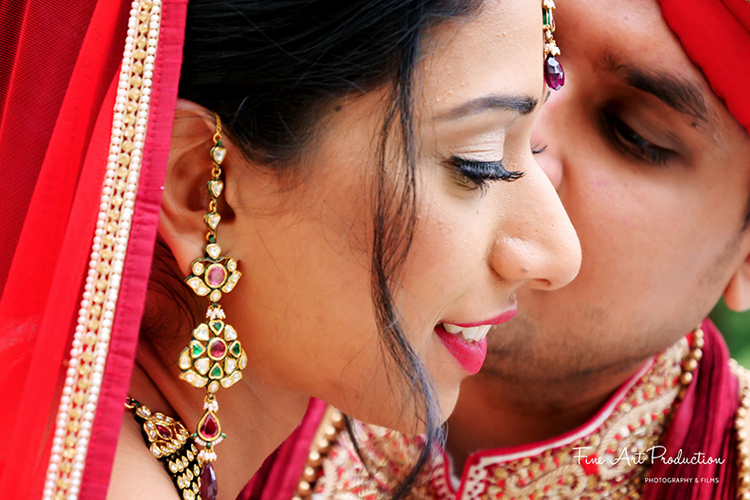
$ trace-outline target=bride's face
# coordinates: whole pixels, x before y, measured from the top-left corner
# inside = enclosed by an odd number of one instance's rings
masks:
[[[579,243],[553,188],[531,156],[530,129],[547,92],[544,85],[541,0],[487,1],[477,14],[442,23],[428,35],[416,73],[414,126],[417,145],[417,217],[410,252],[393,277],[394,304],[401,315],[407,339],[424,364],[436,388],[444,418],[452,411],[462,379],[480,368],[487,341],[471,342],[448,332],[440,324],[487,325],[466,335],[482,334],[491,324],[507,320],[516,309],[514,292],[523,285],[546,291],[565,285],[576,275],[580,262]],[[319,397],[359,419],[400,429],[410,426],[416,402],[404,396],[406,384],[384,346],[376,320],[377,308],[373,303],[372,244],[374,232],[391,230],[373,224],[380,134],[389,90],[342,98],[333,108],[290,176],[247,165],[232,145],[225,161],[226,201],[235,215],[220,224],[217,237],[226,254],[238,259],[243,276],[234,292],[221,299],[229,322],[237,329],[249,358],[244,378],[283,391]],[[395,129],[385,153],[388,179],[399,185],[405,166],[399,155],[399,132]],[[503,168],[524,174],[515,181],[482,180],[482,170],[501,176]]]

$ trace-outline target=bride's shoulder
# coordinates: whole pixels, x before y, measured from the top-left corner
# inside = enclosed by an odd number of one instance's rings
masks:
[[[162,465],[154,456],[144,442],[138,424],[129,412],[125,412],[119,437],[107,496],[107,500],[129,500],[136,498],[166,500],[181,500],[170,477]]]

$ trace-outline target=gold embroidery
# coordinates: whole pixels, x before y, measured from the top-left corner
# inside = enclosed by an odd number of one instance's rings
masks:
[[[468,467],[460,500],[509,500],[513,498],[527,498],[535,500],[592,499],[636,499],[649,465],[645,452],[658,443],[668,416],[680,392],[682,375],[693,365],[689,362],[700,348],[696,345],[691,353],[685,338],[657,357],[653,364],[629,389],[602,424],[587,435],[567,444],[543,450],[534,455],[516,459],[507,459],[499,455],[483,457]],[[314,494],[326,499],[347,500],[354,498],[376,499],[388,494],[413,463],[421,443],[410,440],[396,432],[372,426],[357,427],[359,447],[368,459],[369,471],[360,461],[348,436],[342,434],[324,464],[322,474],[315,485]],[[456,496],[449,484],[445,459],[441,454],[435,460],[430,473],[423,473],[413,494],[414,498],[455,500]],[[591,460],[578,462],[576,448],[586,448],[579,453]]]
[[[298,485],[296,494],[293,500],[300,500],[309,498],[313,488],[320,474],[321,467],[329,452],[333,444],[337,439],[344,426],[344,416],[338,409],[328,406],[315,434],[309,451],[306,465]]]

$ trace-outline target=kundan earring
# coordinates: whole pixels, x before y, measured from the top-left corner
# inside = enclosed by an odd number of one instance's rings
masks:
[[[216,242],[216,231],[222,216],[217,212],[217,200],[224,188],[221,165],[226,155],[222,142],[220,117],[216,115],[216,132],[213,137],[214,145],[209,152],[214,164],[207,186],[210,197],[209,210],[204,219],[207,228],[205,256],[194,261],[191,266],[191,273],[186,279],[186,283],[199,297],[207,296],[211,302],[206,313],[206,320],[194,329],[189,344],[180,354],[178,363],[181,370],[180,378],[192,385],[206,390],[203,415],[199,421],[193,439],[202,449],[197,456],[203,464],[201,480],[202,500],[215,500],[217,491],[216,478],[211,463],[216,460],[215,446],[226,437],[222,432],[220,423],[217,417],[218,405],[215,395],[220,387],[229,388],[243,377],[241,371],[247,364],[247,357],[240,343],[236,330],[224,321],[226,316],[219,303],[223,294],[231,292],[241,276],[236,259],[222,255],[221,247]]]
[[[562,65],[557,59],[560,54],[560,50],[554,39],[555,23],[552,11],[556,8],[554,0],[543,0],[543,19],[544,41],[544,53],[545,57],[544,70],[545,81],[550,88],[554,90],[559,90],[564,85],[565,79],[564,71]]]

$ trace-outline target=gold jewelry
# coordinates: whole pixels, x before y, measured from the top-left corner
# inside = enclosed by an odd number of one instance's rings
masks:
[[[221,218],[217,210],[217,200],[224,188],[221,165],[226,155],[226,150],[222,145],[220,116],[216,115],[216,131],[213,137],[214,145],[209,152],[213,162],[212,177],[207,186],[210,197],[209,210],[204,218],[208,231],[206,237],[205,256],[194,261],[191,266],[191,273],[185,281],[198,296],[208,296],[211,303],[206,314],[207,320],[193,329],[191,342],[180,354],[178,363],[181,370],[180,378],[198,388],[205,388],[204,413],[193,436],[196,443],[204,448],[199,452],[199,459],[205,463],[202,480],[206,494],[202,494],[202,500],[213,500],[216,496],[216,481],[211,462],[216,460],[215,446],[226,437],[221,431],[221,425],[216,415],[219,407],[214,395],[220,387],[229,388],[243,377],[241,371],[247,364],[247,357],[240,343],[236,330],[224,321],[225,313],[218,303],[224,293],[231,292],[241,276],[237,261],[230,257],[221,255],[222,249],[216,242],[216,230]]]
[[[338,409],[328,406],[315,434],[309,451],[307,460],[293,500],[306,500],[310,498],[313,490],[318,479],[322,474],[322,470],[323,464],[327,458],[328,453],[338,440],[341,432],[345,426],[344,416]]]
[[[690,350],[682,364],[682,372],[679,379],[680,384],[683,386],[676,399],[678,403],[684,399],[687,389],[693,378],[693,371],[697,369],[698,363],[701,359],[703,355],[702,348],[705,346],[704,333],[700,324],[691,334],[689,340]]]
[[[182,499],[187,500],[201,499],[201,480],[203,465],[194,442],[187,429],[181,422],[161,413],[152,413],[150,409],[131,398],[127,398],[125,407],[132,411],[135,419],[141,426],[142,435],[151,452],[163,465],[172,479]]]
[[[737,498],[742,500],[750,498],[750,438],[747,433],[750,431],[750,370],[739,365],[734,359],[730,359],[729,364],[732,372],[738,380],[738,389],[740,402],[740,406],[736,412],[734,425],[737,439],[737,464],[738,471]]]
[[[543,20],[544,42],[544,53],[545,57],[544,72],[545,81],[550,88],[554,90],[559,90],[564,85],[565,77],[563,67],[557,59],[561,52],[554,39],[555,23],[552,11],[556,8],[554,0],[543,0]]]

